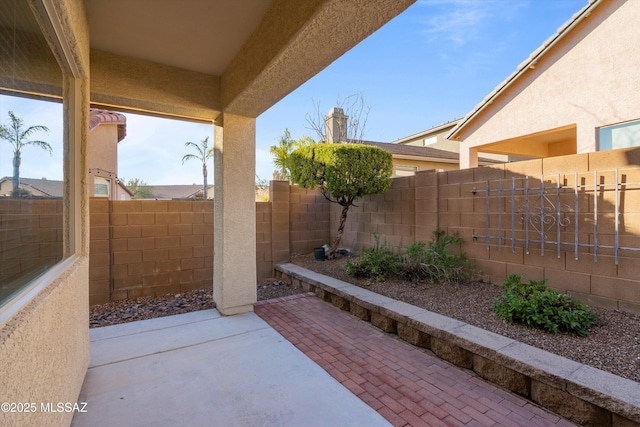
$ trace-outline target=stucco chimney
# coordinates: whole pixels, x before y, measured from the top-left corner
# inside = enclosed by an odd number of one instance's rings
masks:
[[[348,116],[345,115],[342,108],[335,107],[330,110],[328,115],[325,119],[325,126],[326,142],[347,142],[347,124]]]

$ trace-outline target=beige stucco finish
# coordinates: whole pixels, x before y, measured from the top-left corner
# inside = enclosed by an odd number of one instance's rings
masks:
[[[255,226],[256,222],[255,183],[255,119],[225,113],[223,119],[217,122],[214,133],[214,162],[215,184],[214,215],[214,300],[219,311],[226,316],[254,310],[252,305],[257,301],[256,286],[256,241]]]
[[[527,154],[533,157],[544,157],[597,151],[597,130],[600,126],[615,124],[640,118],[640,98],[636,95],[640,84],[640,28],[637,24],[637,18],[640,14],[640,2],[632,0],[601,0],[592,3],[590,12],[578,19],[573,27],[568,27],[554,45],[549,45],[545,53],[535,61],[531,62],[515,80],[491,101],[485,103],[477,114],[456,132],[461,144],[461,168],[475,166],[477,152],[489,149],[512,154]],[[524,136],[544,135],[553,130],[558,130],[557,138],[553,138],[528,153],[529,142],[517,140]],[[567,139],[565,129],[575,128],[575,140]]]
[[[56,26],[64,35],[64,43],[60,43],[55,34],[43,31],[64,73],[61,93],[42,92],[63,96],[65,171],[64,206],[64,255],[68,258],[32,284],[23,296],[11,302],[0,311],[0,388],[5,402],[35,402],[39,411],[35,413],[0,414],[0,424],[10,426],[69,425],[73,414],[68,412],[54,414],[40,411],[40,404],[50,402],[76,402],[89,361],[88,287],[89,223],[86,170],[86,159],[89,122],[89,37],[84,2],[65,0],[50,3],[54,10]],[[45,22],[50,19],[41,0],[30,0],[39,22]]]
[[[88,322],[88,288],[85,283],[88,273],[88,263],[81,257],[67,263],[62,271],[49,283],[17,314],[0,328],[0,385],[3,402],[34,402],[37,406],[37,413],[0,413],[0,426],[64,426],[70,424],[73,413],[50,413],[41,411],[41,403],[54,402],[76,402],[81,388],[89,361]]]

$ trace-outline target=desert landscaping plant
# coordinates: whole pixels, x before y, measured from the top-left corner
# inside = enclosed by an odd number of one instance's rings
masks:
[[[292,182],[306,188],[317,188],[329,201],[339,204],[342,208],[338,231],[330,252],[328,258],[334,258],[343,233],[348,211],[357,199],[367,195],[384,193],[390,187],[393,167],[391,154],[377,147],[360,144],[341,144],[323,143],[299,148],[292,153],[289,158],[289,166]]]
[[[597,317],[593,310],[570,296],[553,291],[546,286],[546,279],[523,282],[521,275],[511,274],[502,286],[503,290],[501,297],[494,300],[494,306],[497,314],[512,323],[519,323],[530,328],[537,328],[556,333],[563,332],[569,332],[584,336],[588,334],[591,327],[595,325]]]
[[[401,271],[401,265],[402,261],[400,256],[390,248],[388,244],[381,244],[377,235],[373,235],[376,241],[375,246],[363,249],[360,256],[354,260],[348,260],[345,266],[347,273],[354,277],[369,277],[374,278],[378,281],[383,281],[391,275],[398,275]]]
[[[451,248],[464,242],[457,232],[448,236],[444,230],[437,229],[433,233],[432,239],[427,243],[419,241],[407,247],[406,246],[402,269],[404,277],[410,280],[425,280],[429,282],[454,283],[463,283],[473,280],[476,275],[472,265],[468,262],[466,253],[453,250]]]

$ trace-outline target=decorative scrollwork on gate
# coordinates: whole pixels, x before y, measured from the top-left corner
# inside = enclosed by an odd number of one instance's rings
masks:
[[[532,203],[521,205],[516,211],[520,213],[519,224],[526,225],[528,219],[529,225],[538,232],[547,232],[557,226],[566,227],[571,224],[570,218],[563,215],[573,211],[568,204],[560,204],[559,207],[550,200],[546,194],[540,194]],[[528,205],[528,214],[527,212]]]

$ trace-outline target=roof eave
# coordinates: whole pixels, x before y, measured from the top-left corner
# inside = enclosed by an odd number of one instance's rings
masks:
[[[578,12],[551,37],[545,41],[542,45],[531,54],[529,58],[519,65],[517,70],[501,83],[479,104],[457,124],[447,136],[446,139],[455,140],[459,140],[460,136],[460,131],[478,115],[490,105],[508,88],[522,75],[531,68],[535,68],[536,62],[544,55],[555,46],[556,43],[565,37],[568,33],[594,10],[603,0],[589,0],[589,3]]]

